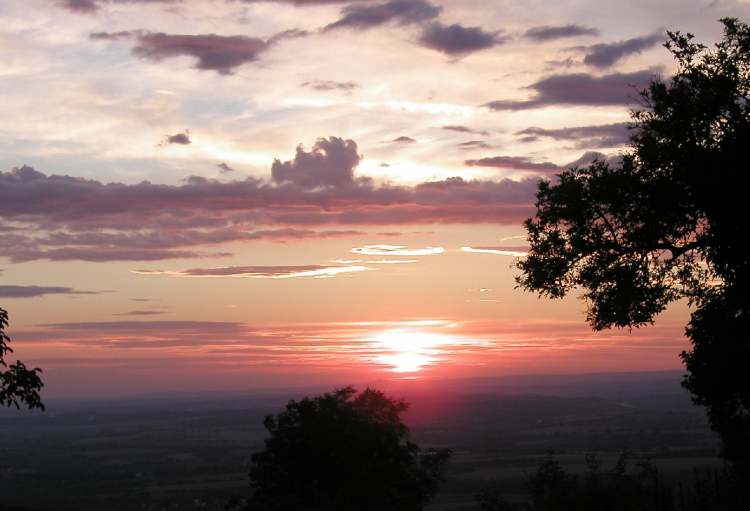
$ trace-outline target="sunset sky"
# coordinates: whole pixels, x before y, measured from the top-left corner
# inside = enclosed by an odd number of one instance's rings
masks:
[[[514,288],[515,262],[526,250],[521,222],[532,213],[536,183],[573,163],[616,157],[627,142],[628,110],[637,105],[637,90],[655,76],[668,77],[674,66],[663,44],[666,29],[692,32],[704,43],[718,40],[722,16],[750,17],[750,2],[735,0],[442,0],[5,0],[0,3],[0,107],[0,305],[10,311],[14,356],[44,369],[47,396],[95,396],[369,382],[397,378],[453,378],[504,375],[679,369],[687,307],[680,303],[659,317],[655,326],[633,331],[592,332],[585,322],[585,305],[577,298],[548,302]]]

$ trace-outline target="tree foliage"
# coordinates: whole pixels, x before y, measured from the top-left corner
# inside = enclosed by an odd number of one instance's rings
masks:
[[[750,26],[735,19],[723,19],[724,36],[712,49],[696,42],[691,34],[670,31],[665,46],[675,58],[678,71],[668,80],[655,78],[641,94],[644,106],[632,113],[632,142],[619,167],[602,162],[561,172],[558,182],[543,181],[538,187],[536,216],[525,222],[531,247],[528,258],[519,262],[519,286],[555,299],[579,288],[588,304],[587,319],[596,330],[612,327],[636,327],[650,323],[670,302],[686,298],[694,309],[686,332],[692,343],[692,350],[682,354],[688,373],[683,382],[698,403],[706,406],[711,425],[723,438],[725,455],[734,460],[750,460],[750,381],[746,376],[750,353],[750,287],[750,252],[744,247],[749,233],[746,211],[748,177],[747,150],[750,144]]]
[[[289,402],[284,412],[266,417],[265,425],[270,435],[265,441],[265,449],[253,455],[250,473],[252,493],[249,509],[283,511],[391,510],[420,511],[434,494],[449,454],[446,450],[422,450],[409,439],[409,432],[399,416],[409,407],[405,402],[390,398],[378,390],[367,389],[358,394],[353,388],[347,387],[321,396]]]
[[[41,368],[28,369],[20,360],[9,366],[5,359],[6,355],[14,351],[8,346],[10,339],[5,332],[8,325],[8,312],[0,307],[0,406],[15,406],[18,410],[23,403],[30,409],[38,408],[44,409],[39,392],[41,391],[43,384],[40,377]]]

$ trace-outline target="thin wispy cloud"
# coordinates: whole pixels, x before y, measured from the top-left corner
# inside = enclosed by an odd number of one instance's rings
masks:
[[[490,254],[515,257],[525,257],[528,253],[519,249],[514,247],[490,246],[485,246],[475,247],[465,246],[460,249],[464,252],[473,253]]]
[[[586,36],[595,36],[599,35],[599,30],[595,28],[576,24],[569,24],[565,25],[548,25],[532,27],[524,33],[524,37],[538,41],[549,41],[567,38]]]
[[[132,273],[143,275],[159,275],[179,277],[237,277],[267,279],[284,279],[304,277],[331,277],[341,274],[366,271],[371,269],[361,265],[339,266],[311,265],[300,265],[298,266],[241,266],[206,268],[196,268],[178,271],[162,270],[132,270]]]
[[[51,295],[91,295],[100,294],[104,291],[81,291],[70,287],[56,286],[20,285],[0,285],[0,298],[33,298]]]
[[[386,255],[397,256],[422,256],[442,254],[445,250],[443,247],[432,247],[412,248],[400,245],[376,244],[357,247],[351,249],[352,253],[364,255],[371,255],[382,256]]]

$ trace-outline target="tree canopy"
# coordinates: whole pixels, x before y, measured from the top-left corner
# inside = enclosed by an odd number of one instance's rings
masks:
[[[522,271],[517,280],[521,287],[555,299],[580,289],[588,305],[587,319],[595,329],[649,325],[670,302],[686,298],[692,307],[692,316],[686,332],[693,348],[682,354],[688,373],[682,381],[698,404],[705,405],[712,426],[722,437],[725,455],[734,461],[750,460],[750,381],[746,376],[750,359],[750,253],[745,247],[749,229],[745,211],[748,179],[747,149],[750,145],[750,26],[735,19],[723,19],[723,39],[711,48],[696,42],[693,35],[670,31],[665,45],[676,61],[677,71],[669,80],[656,77],[641,94],[642,107],[632,112],[632,141],[618,167],[599,160],[590,166],[563,171],[555,182],[541,181],[537,195],[537,214],[525,222],[530,244],[529,256],[517,264]]]
[[[8,346],[10,339],[5,332],[8,325],[8,312],[0,307],[0,406],[15,406],[18,410],[23,403],[30,409],[38,408],[44,409],[39,392],[41,391],[43,384],[40,377],[41,368],[28,369],[20,360],[9,366],[5,359],[6,355],[14,351]]]
[[[270,436],[265,441],[265,449],[253,455],[250,476],[253,493],[250,499],[249,510],[301,511],[372,510],[416,511],[422,509],[436,491],[449,450],[422,450],[409,439],[409,431],[399,416],[409,407],[405,402],[390,398],[380,391],[369,388],[357,394],[353,388],[349,387],[312,398],[290,401],[283,412],[266,417],[265,424]]]

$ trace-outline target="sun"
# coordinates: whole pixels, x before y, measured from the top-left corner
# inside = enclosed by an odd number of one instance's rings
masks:
[[[403,330],[391,330],[379,333],[371,337],[373,348],[381,352],[375,359],[378,363],[390,366],[392,371],[401,373],[418,372],[427,366],[437,363],[441,352],[440,347],[456,343],[454,339],[446,335],[405,329]]]

